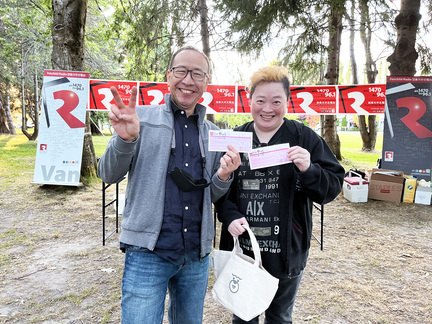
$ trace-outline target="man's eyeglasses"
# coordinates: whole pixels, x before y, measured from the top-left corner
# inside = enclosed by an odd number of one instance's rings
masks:
[[[171,70],[176,78],[185,78],[189,72],[191,74],[191,78],[196,81],[203,81],[205,78],[207,74],[207,73],[200,70],[199,69],[189,70],[184,67],[172,67]]]

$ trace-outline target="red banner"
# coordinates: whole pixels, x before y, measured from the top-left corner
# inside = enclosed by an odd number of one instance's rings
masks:
[[[125,81],[103,80],[91,80],[90,79],[88,109],[91,110],[106,111],[110,109],[111,104],[114,104],[114,99],[110,90],[110,86],[115,86],[117,89],[125,105],[128,105],[132,87],[137,86],[137,82],[131,81]]]
[[[164,98],[166,93],[169,93],[169,88],[167,83],[153,82],[140,82],[138,90],[138,105],[159,105],[164,103]]]
[[[291,92],[288,104],[288,114],[324,115],[349,114],[363,115],[384,113],[386,84],[372,84],[370,85],[352,85],[344,86],[327,85],[317,86],[291,86]],[[88,106],[88,110],[109,110],[110,106],[114,102],[109,87],[115,86],[126,105],[129,99],[132,87],[138,85],[138,105],[158,105],[164,103],[164,95],[170,91],[167,82],[144,82],[124,81],[90,80],[90,90]],[[224,113],[228,114],[241,113],[250,113],[249,96],[246,86],[222,85],[209,84],[199,103],[207,107],[207,114],[214,114]]]
[[[338,86],[339,94],[339,114],[357,114],[361,115],[374,114],[383,114],[384,112],[386,84],[374,84],[372,85],[360,85],[342,86]]]
[[[235,104],[236,90],[236,86],[230,85],[208,85],[207,89],[199,103],[201,103],[214,111],[207,111],[207,113],[235,113]]]
[[[290,89],[291,93],[289,99],[288,114],[337,114],[336,99],[336,86],[292,86]]]
[[[235,86],[208,85],[207,90],[203,95],[199,102],[201,104],[207,107],[208,109],[207,113],[235,113]],[[140,82],[139,89],[139,94],[138,105],[158,105],[164,103],[164,97],[166,93],[169,93],[169,88],[167,83],[146,82]]]

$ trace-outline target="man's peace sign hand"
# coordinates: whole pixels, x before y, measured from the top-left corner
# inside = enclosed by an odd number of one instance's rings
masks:
[[[116,104],[111,105],[111,109],[108,114],[111,124],[116,132],[123,140],[128,141],[133,141],[138,137],[140,128],[138,114],[137,116],[136,109],[137,87],[135,86],[132,88],[128,106],[125,105],[120,96],[116,88],[113,85],[110,89],[113,96]]]

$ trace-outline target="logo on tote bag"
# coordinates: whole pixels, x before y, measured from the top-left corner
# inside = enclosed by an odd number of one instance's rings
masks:
[[[239,290],[239,281],[242,280],[241,278],[233,274],[233,278],[229,283],[229,288],[232,293],[237,293]]]

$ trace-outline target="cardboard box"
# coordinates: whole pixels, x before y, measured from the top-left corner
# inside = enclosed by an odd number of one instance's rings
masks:
[[[414,201],[417,183],[417,181],[416,177],[409,175],[404,175],[405,180],[404,185],[403,196],[402,201],[404,202],[413,203]]]
[[[370,175],[369,181],[369,185],[368,198],[371,199],[389,201],[397,202],[401,202],[402,193],[404,185],[404,176],[403,171],[399,171],[382,169],[373,169]]]
[[[432,195],[432,188],[430,187],[424,187],[418,186],[416,190],[414,202],[418,204],[431,205]]]
[[[367,202],[368,198],[368,181],[364,180],[360,175],[354,172],[349,171],[348,177],[344,178],[343,190],[343,194],[346,199],[350,201],[355,203],[362,202]],[[358,176],[352,176],[356,174]]]

